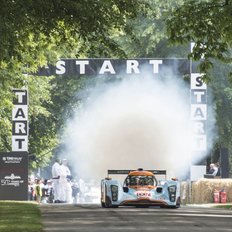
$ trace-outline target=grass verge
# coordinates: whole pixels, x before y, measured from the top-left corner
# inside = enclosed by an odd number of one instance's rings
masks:
[[[33,203],[27,202],[4,201],[0,201],[0,231],[3,232],[42,232],[43,230],[43,226],[41,220],[41,214],[38,205]]]
[[[213,207],[215,208],[219,208],[232,210],[232,204],[226,204],[224,205],[217,205]]]

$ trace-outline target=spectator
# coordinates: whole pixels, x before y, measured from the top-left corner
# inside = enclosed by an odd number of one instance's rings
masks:
[[[71,181],[72,177],[71,172],[68,166],[68,162],[65,158],[64,160],[63,158],[61,168],[61,172],[59,181],[61,193],[61,200],[70,204],[73,203],[72,192]]]
[[[218,172],[218,167],[213,163],[210,164],[209,174],[214,175],[212,176],[216,176]]]
[[[60,193],[61,195],[60,190],[59,182],[61,167],[61,160],[57,158],[55,161],[55,162],[52,167],[52,176],[53,182],[54,198],[54,202],[57,203],[60,201]]]
[[[42,191],[42,187],[43,189],[42,183],[40,179],[37,179],[36,182],[35,190],[36,200],[38,203],[41,203]]]

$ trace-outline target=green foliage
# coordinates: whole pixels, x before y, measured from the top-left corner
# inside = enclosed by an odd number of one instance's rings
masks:
[[[24,64],[33,65],[34,63],[32,57],[36,59],[36,64],[39,60],[42,64],[46,63],[46,53],[56,46],[61,47],[65,44],[65,48],[75,49],[77,43],[77,57],[81,52],[83,47],[85,50],[87,46],[95,45],[97,40],[102,47],[102,51],[109,49],[115,49],[115,44],[110,39],[111,30],[124,27],[127,19],[135,17],[139,8],[145,5],[143,1],[123,0],[104,0],[100,1],[90,0],[69,0],[65,1],[57,0],[44,1],[46,0],[36,1],[26,0],[22,1],[4,0],[1,4],[0,16],[4,18],[4,22],[0,23],[1,38],[0,51],[0,61],[8,63],[11,60],[23,61]],[[27,54],[29,57],[22,57],[22,53]],[[80,46],[80,40],[82,46]]]
[[[170,57],[174,55],[176,57],[186,57],[186,46],[182,46],[180,50],[180,46],[174,47],[170,47],[167,42],[166,27],[165,23],[166,19],[169,14],[177,5],[181,5],[183,2],[183,0],[172,1],[168,0],[149,0],[145,2],[147,2],[149,6],[141,11],[139,11],[138,17],[132,20],[128,20],[124,31],[121,31],[115,35],[115,39],[117,42],[123,49],[127,57]]]
[[[62,127],[64,122],[70,115],[73,107],[79,102],[75,100],[75,93],[81,86],[81,80],[70,79],[62,80],[58,77],[54,78],[40,77],[29,75],[22,75],[38,71],[38,67],[53,63],[61,57],[85,57],[114,56],[124,56],[123,52],[111,37],[113,32],[124,29],[127,19],[136,17],[138,9],[146,7],[147,4],[139,0],[103,0],[99,1],[91,0],[70,0],[64,1],[58,0],[44,1],[46,0],[36,1],[26,0],[22,1],[5,0],[1,1],[0,15],[3,20],[0,23],[0,140],[0,151],[11,151],[11,131],[12,89],[26,86],[29,90],[29,123],[30,127],[29,148],[29,152],[36,155],[38,163],[32,163],[33,167],[45,165],[52,153],[53,148],[58,144],[59,132]]]
[[[217,113],[218,134],[217,143],[232,149],[231,139],[232,123],[231,113],[232,107],[231,103],[232,91],[231,83],[224,77],[229,74],[229,65],[226,72],[221,71],[225,66],[215,64],[215,58],[227,63],[232,59],[230,50],[232,38],[231,13],[231,1],[207,0],[161,0],[65,0],[36,1],[26,0],[22,1],[5,0],[1,1],[0,15],[3,20],[0,23],[0,151],[11,151],[11,125],[12,89],[26,86],[29,90],[29,123],[30,127],[29,148],[29,153],[36,155],[37,162],[31,162],[31,168],[45,166],[49,161],[59,143],[60,135],[64,130],[64,123],[73,115],[73,111],[78,107],[87,96],[88,92],[97,82],[113,81],[108,78],[100,80],[77,76],[64,77],[60,76],[50,77],[40,77],[22,74],[36,72],[38,67],[53,63],[61,57],[69,58],[104,57],[118,58],[135,57],[186,57],[189,50],[189,41],[196,42],[193,53],[189,56],[198,61],[204,54],[205,60],[200,65],[200,70],[206,73],[205,79],[212,86],[215,99],[215,109]],[[168,36],[176,46],[169,46]],[[215,66],[214,73],[208,71]]]
[[[221,1],[217,0],[187,0],[180,6],[173,10],[167,20],[167,30],[169,37],[173,43],[183,44],[191,42],[196,42],[193,51],[189,56],[195,60],[199,60],[204,56],[204,60],[200,67],[200,71],[207,74],[209,69],[212,68],[212,58],[225,62],[231,62],[231,51],[230,53],[232,42],[232,17],[231,13],[232,1],[228,0]]]
[[[216,205],[212,206],[215,208],[224,209],[228,210],[232,210],[232,205],[229,203],[225,205],[224,204]]]
[[[220,157],[220,148],[226,147],[229,151],[230,161],[230,173],[232,174],[232,128],[232,84],[227,77],[230,71],[231,67],[230,65],[226,65],[218,61],[214,61],[212,70],[209,75],[214,78],[207,84],[211,92],[212,102],[210,97],[208,103],[209,104],[213,104],[215,117],[216,117],[216,130],[210,133],[216,134],[216,138],[214,146],[212,153],[213,162],[218,162]]]
[[[217,129],[217,138],[215,142],[215,151],[218,153],[218,148],[223,147],[229,148],[230,160],[232,163],[232,122],[232,93],[231,70],[231,64],[232,58],[231,54],[232,36],[232,16],[231,12],[232,2],[231,0],[185,0],[183,4],[172,10],[166,20],[167,26],[167,32],[170,39],[173,44],[185,44],[191,42],[195,42],[195,45],[191,54],[189,54],[189,58],[201,61],[199,65],[199,72],[204,73],[203,78],[211,88],[216,117]],[[218,158],[219,154],[215,154]]]

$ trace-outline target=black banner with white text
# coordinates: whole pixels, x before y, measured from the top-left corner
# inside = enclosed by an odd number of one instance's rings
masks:
[[[28,153],[26,152],[3,152],[1,153],[0,154],[0,200],[27,200],[28,198]]]
[[[136,75],[145,73],[154,74],[165,72],[169,69],[172,74],[182,75],[189,74],[190,70],[190,61],[187,59],[148,59],[144,58],[138,59],[105,59],[62,59],[57,61],[55,65],[49,65],[45,68],[40,68],[37,75],[41,76],[60,75],[68,76],[69,75],[122,75],[124,74],[129,75],[133,74]]]
[[[12,151],[18,151],[23,152],[23,151],[27,152],[28,150],[28,94],[27,90],[21,89],[14,89],[13,91],[14,95],[13,104],[14,105],[12,111]]]

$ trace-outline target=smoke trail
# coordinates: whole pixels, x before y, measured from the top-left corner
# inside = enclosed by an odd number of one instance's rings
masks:
[[[127,77],[122,81],[115,84],[107,84],[106,88],[102,87],[95,89],[82,109],[77,111],[73,120],[69,121],[67,128],[67,135],[65,140],[67,149],[65,153],[77,174],[83,178],[101,178],[105,177],[107,169],[136,169],[139,167],[146,169],[166,169],[170,176],[183,176],[188,170],[190,164],[194,162],[194,157],[190,157],[191,137],[189,131],[190,126],[189,109],[190,111],[189,96],[189,89],[185,85],[175,78],[163,80],[148,76],[146,77]]]

